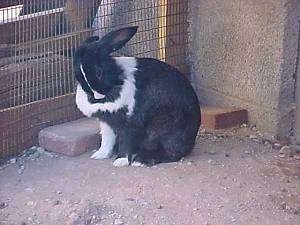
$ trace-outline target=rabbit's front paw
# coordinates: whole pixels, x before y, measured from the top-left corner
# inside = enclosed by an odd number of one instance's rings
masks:
[[[129,165],[129,161],[127,157],[123,157],[125,158],[118,158],[113,162],[113,166],[118,167],[130,166]]]
[[[90,157],[93,159],[105,159],[110,158],[110,154],[106,151],[104,151],[101,149],[97,150],[99,151],[94,152],[92,156]]]

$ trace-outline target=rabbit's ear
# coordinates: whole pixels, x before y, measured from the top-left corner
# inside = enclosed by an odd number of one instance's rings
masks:
[[[99,37],[97,36],[90,36],[92,37],[88,37],[84,42],[85,44],[89,44],[95,42],[99,40]]]
[[[100,41],[101,44],[105,44],[108,48],[109,53],[117,50],[123,47],[135,34],[137,32],[138,26],[131,26],[133,27],[128,27],[113,31],[105,35]]]

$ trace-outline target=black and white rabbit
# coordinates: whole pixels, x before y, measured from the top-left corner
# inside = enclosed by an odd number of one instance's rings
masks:
[[[75,51],[74,62],[75,77],[77,81],[76,102],[77,106],[85,116],[99,118],[102,136],[101,148],[90,157],[96,159],[110,158],[115,152],[117,156],[114,162],[114,166],[126,166],[131,164],[136,166],[144,164],[153,165],[157,163],[178,161],[192,151],[200,124],[200,111],[198,99],[187,78],[174,68],[167,64],[158,60],[149,58],[121,57],[111,57],[111,53],[123,47],[137,31],[137,27],[128,27],[107,33],[101,40],[95,36],[89,38]]]

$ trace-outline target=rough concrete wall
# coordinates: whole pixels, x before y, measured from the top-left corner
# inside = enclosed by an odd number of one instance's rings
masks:
[[[255,124],[264,131],[270,134],[281,134],[287,131],[283,124],[289,123],[286,118],[291,112],[290,105],[293,99],[293,67],[287,64],[294,55],[284,61],[285,54],[289,54],[285,48],[286,35],[285,37],[287,15],[290,7],[300,4],[298,0],[199,0],[190,0],[190,23],[191,43],[190,47],[192,70],[192,81],[198,93],[201,103],[205,105],[226,105],[242,107],[248,109],[250,122]],[[293,35],[293,31],[288,35]]]

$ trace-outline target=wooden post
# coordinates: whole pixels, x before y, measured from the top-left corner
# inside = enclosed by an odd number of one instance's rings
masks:
[[[187,76],[189,73],[189,68],[187,62],[187,55],[188,33],[188,24],[187,20],[188,6],[188,0],[168,0],[166,17],[167,15],[166,26],[166,48],[165,52],[166,56],[166,62],[176,67],[183,73]]]
[[[296,79],[295,100],[296,105],[295,114],[294,134],[296,141],[296,143],[300,144],[300,51],[300,20],[298,26],[299,26],[298,37],[298,46],[296,70],[295,73]]]
[[[101,0],[67,0],[65,7],[65,12],[67,23],[70,27],[70,31],[77,31],[82,29],[91,28],[92,23],[95,16],[98,8],[101,2]]]
[[[159,3],[159,19],[158,17],[159,23],[159,51],[158,56],[160,60],[165,61],[166,61],[166,40],[167,18],[166,16],[167,12],[167,8],[168,0],[160,0]]]

